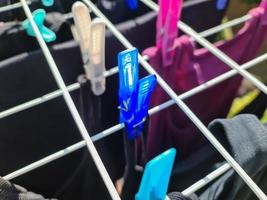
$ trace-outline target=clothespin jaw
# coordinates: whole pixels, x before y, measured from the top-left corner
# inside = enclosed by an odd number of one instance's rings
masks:
[[[156,77],[155,75],[150,75],[143,78],[138,81],[137,89],[133,96],[132,107],[132,112],[135,112],[134,117],[130,124],[128,124],[128,129],[131,129],[130,133],[131,132],[135,133],[133,135],[132,133],[131,138],[139,136],[142,131],[143,127],[143,123],[145,119],[148,115],[149,104],[151,95],[153,91],[155,88],[157,82]]]
[[[168,150],[159,155],[147,163],[145,167],[144,172],[141,183],[139,189],[139,190],[135,197],[135,200],[165,200],[167,192],[169,182],[175,158],[176,152],[177,151],[173,148],[172,148]]]
[[[79,38],[83,61],[86,75],[87,79],[91,81],[91,85],[92,91],[96,96],[103,94],[105,90],[105,79],[103,76],[105,69],[105,23],[102,19],[97,18],[92,21],[90,16],[88,7],[83,3],[78,1],[73,4],[72,11],[74,17],[74,21],[77,33]]]
[[[32,13],[33,17],[34,20],[42,36],[46,43],[47,42],[52,42],[56,40],[56,35],[53,31],[49,29],[44,25],[44,21],[46,16],[46,14],[45,10],[41,9],[37,9]],[[22,25],[26,32],[29,36],[35,37],[35,34],[33,29],[31,25],[29,20],[28,19],[24,21],[23,21]]]
[[[163,67],[167,67],[171,65],[173,61],[173,46],[175,39],[178,35],[177,22],[179,21],[181,13],[182,3],[183,5],[183,0],[159,0],[160,9],[159,12],[157,20],[157,47],[161,50]]]
[[[42,4],[47,7],[52,6],[54,4],[54,0],[42,0]]]
[[[105,23],[102,19],[97,18],[93,20],[91,27],[90,47],[89,48],[89,61],[88,65],[85,66],[86,74],[87,78],[91,81],[91,87],[94,94],[98,96],[99,95],[103,94],[105,91],[105,82],[106,84],[105,78],[103,75],[106,69],[105,66]]]
[[[126,0],[127,5],[130,10],[136,10],[138,7],[138,0]]]
[[[86,5],[79,1],[78,1],[73,4],[72,9],[73,16],[76,30],[79,38],[81,51],[84,64],[87,65],[89,62],[89,54],[88,54],[90,46],[91,26],[91,18],[90,16],[88,7]]]
[[[119,53],[118,57],[119,75],[119,81],[120,79],[119,88],[120,114],[120,121],[125,123],[127,129],[128,139],[133,139],[141,134],[144,120],[148,113],[149,99],[150,101],[151,94],[155,87],[156,83],[156,75],[151,75],[146,77],[138,81],[138,74],[139,70],[138,61],[138,51],[135,47],[134,49],[127,50]]]
[[[216,5],[217,10],[224,10],[227,4],[228,0],[217,0]]]

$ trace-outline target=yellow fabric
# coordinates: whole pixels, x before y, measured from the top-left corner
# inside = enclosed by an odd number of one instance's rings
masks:
[[[234,117],[235,116],[241,111],[254,100],[260,94],[259,90],[256,89],[246,94],[245,96],[241,97],[237,97],[233,102],[231,108],[227,117],[230,118]],[[267,123],[267,109],[266,109],[261,120],[263,123]]]
[[[254,90],[248,93],[244,96],[242,97],[238,97],[234,100],[228,115],[228,118],[231,118],[235,116],[241,111],[249,104],[259,95],[259,91],[258,90]]]

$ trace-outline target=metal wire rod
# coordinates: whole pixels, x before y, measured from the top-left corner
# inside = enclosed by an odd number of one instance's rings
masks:
[[[51,54],[46,44],[43,39],[41,34],[34,20],[31,12],[26,1],[27,0],[21,0],[22,5],[26,15],[29,20],[37,39],[40,46],[49,65],[51,71],[59,87],[62,91],[63,93],[63,97],[68,107],[77,126],[82,136],[86,142],[87,147],[92,157],[101,176],[113,200],[120,200],[119,194],[118,194],[112,181],[108,174],[102,161],[90,137],[82,120],[68,91],[61,75]]]
[[[208,184],[212,181],[216,179],[228,171],[231,167],[227,162],[220,167],[209,174],[203,178],[192,185],[188,188],[182,192],[183,195],[188,196],[196,192],[200,189],[207,185]]]
[[[15,3],[8,5],[0,7],[0,13],[13,10],[19,8],[23,7],[22,6],[22,3],[20,2],[16,2],[18,3]],[[29,6],[32,2],[33,1],[26,1]]]
[[[24,167],[9,174],[5,176],[4,175],[4,179],[9,180],[17,177],[49,163],[57,159],[65,156],[73,152],[82,148],[86,145],[85,141],[81,141],[46,157],[42,159]],[[201,85],[196,87],[189,91],[180,95],[179,97],[183,100],[188,98],[198,93],[219,83],[232,77],[237,74],[239,74],[234,70],[232,70],[215,78]],[[118,124],[97,134],[92,137],[91,138],[93,142],[95,142],[108,136],[124,128],[124,124]],[[152,108],[148,112],[150,116],[159,112],[175,104],[175,100],[170,100],[160,105],[156,106]],[[267,59],[267,53],[253,60],[252,60],[241,66],[241,68],[247,69]]]
[[[190,27],[181,21],[177,22],[179,29],[183,30],[182,31],[190,36],[196,41],[204,47],[208,49],[212,54],[220,59],[220,60],[233,69],[237,70],[241,76],[242,76],[248,80],[252,83],[260,90],[267,95],[267,87],[261,82],[251,74],[245,70],[241,69],[240,70],[240,65],[239,65],[232,59],[212,44],[209,41],[202,37]],[[142,2],[153,10],[158,12],[159,11],[159,7],[157,4],[150,0],[139,0]]]
[[[259,199],[266,200],[267,196],[263,192],[247,174],[243,169],[232,157],[227,151],[208,129],[197,117],[189,108],[176,94],[170,87],[159,75],[140,54],[138,56],[139,60],[142,65],[150,74],[154,74],[157,76],[157,80],[159,84],[165,91],[175,102],[192,121],[206,137],[210,142],[226,160],[249,186]],[[83,0],[92,10],[96,15],[105,21],[107,26],[122,44],[127,48],[132,48],[133,46],[131,44],[116,28],[91,1],[87,0]],[[244,74],[244,70],[239,69],[237,70],[240,74]]]

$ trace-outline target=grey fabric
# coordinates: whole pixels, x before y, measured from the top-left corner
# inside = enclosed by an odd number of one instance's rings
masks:
[[[260,187],[263,191],[267,191],[267,178],[266,174],[267,158],[267,130],[254,115],[244,114],[245,115],[240,115],[232,119],[218,119],[213,121],[209,126],[210,129],[213,133],[224,145],[234,158],[248,174]],[[238,175],[232,169],[226,173],[212,184],[200,196],[200,200],[234,200],[238,199],[247,200],[257,199],[255,196]]]
[[[199,198],[194,194],[193,194],[189,197],[183,195],[182,193],[178,192],[171,192],[173,193],[169,193],[168,196],[170,200],[198,200]]]
[[[36,194],[32,192],[28,191],[24,188],[18,185],[13,184],[7,181],[0,177],[0,199],[3,200],[50,200],[45,198],[42,195]],[[52,200],[57,200],[55,199],[49,199]]]

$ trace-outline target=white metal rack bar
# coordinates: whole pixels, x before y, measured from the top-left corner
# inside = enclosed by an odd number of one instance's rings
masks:
[[[40,160],[30,164],[3,177],[7,180],[17,177],[49,163],[57,159],[67,155],[71,153],[84,147],[86,142],[82,141],[74,144],[68,147],[46,157]],[[192,96],[201,92],[213,86],[238,74],[235,70],[232,70],[215,78],[188,91],[178,96],[183,100],[192,97]],[[116,132],[124,128],[124,124],[118,124],[97,134],[91,137],[92,141],[95,142]],[[171,99],[149,110],[149,115],[155,114],[175,104],[175,100]],[[240,68],[247,69],[267,59],[267,53],[254,59],[242,65]],[[55,98],[61,95],[62,93],[59,89],[53,93]],[[79,83],[74,83],[76,84],[71,85],[72,88],[79,88]],[[42,102],[42,97],[35,99],[40,105]],[[45,98],[45,102],[51,99]],[[26,107],[22,104],[21,108]],[[3,112],[8,113],[8,110]],[[48,94],[47,96],[53,96]],[[17,110],[18,112],[23,110]],[[1,114],[0,112],[0,116],[2,116]]]
[[[190,36],[196,41],[204,47],[208,49],[212,54],[218,58],[227,65],[233,69],[237,70],[241,76],[242,76],[252,83],[260,90],[267,95],[267,87],[261,82],[256,78],[248,72],[246,70],[240,69],[240,65],[239,65],[233,60],[220,50],[213,45],[209,41],[202,37],[190,27],[181,21],[179,21],[178,24],[179,29],[183,30],[182,31]],[[159,6],[157,4],[150,0],[139,0],[142,2],[153,10],[158,11],[159,10]]]
[[[179,96],[182,99],[189,97],[193,95],[195,90],[195,94],[199,92],[204,90],[207,85],[207,88],[220,82],[237,74],[236,70],[232,70],[228,72],[212,80],[211,80],[210,84],[208,84],[209,82],[193,89]],[[58,152],[47,157],[46,156],[47,160],[51,159],[51,161],[50,162],[67,154],[74,151],[79,149],[85,146],[86,142],[85,141],[81,141],[81,142],[75,144],[65,149]],[[52,95],[47,94],[47,98],[43,98],[41,97],[36,99],[32,101],[32,106],[29,103],[27,108],[27,106],[19,108],[22,110],[24,110],[33,106],[34,106],[34,104],[38,105],[44,101],[47,101],[62,95],[62,90],[58,90],[50,94]],[[242,69],[246,69],[252,66],[257,63],[262,61],[266,59],[266,55],[263,55],[241,66]],[[150,110],[150,114],[152,114],[161,110],[175,103],[175,100],[169,100],[169,101],[165,103]],[[106,130],[100,133],[105,133],[105,131],[106,131],[106,135],[108,135],[119,130],[123,128],[123,124],[119,124]],[[72,91],[79,88],[79,84],[77,83],[68,87],[69,91]],[[100,134],[102,135],[98,135],[92,137],[92,140],[95,141],[102,138],[105,134]],[[0,113],[1,118],[16,113],[16,112],[8,114],[4,114],[5,111]],[[8,180],[12,178],[11,174],[4,177]],[[239,22],[235,22],[236,24],[241,23],[240,20]],[[232,22],[228,22],[229,26],[233,26],[229,24]],[[245,22],[247,19],[244,18]]]
[[[265,200],[267,197],[264,193],[247,174],[243,169],[232,157],[220,143],[212,134],[208,129],[197,117],[181,99],[177,95],[163,79],[159,75],[149,64],[139,53],[138,57],[141,64],[150,74],[154,74],[157,76],[157,80],[159,84],[165,91],[175,102],[192,121],[206,137],[211,143],[226,160],[231,166],[240,176],[256,195],[260,199]],[[105,21],[108,27],[122,44],[127,48],[132,48],[133,46],[131,44],[116,28],[91,1],[87,0],[83,0],[92,10],[96,15]],[[230,63],[234,69],[236,68],[238,72],[246,78],[250,80],[252,76],[245,71],[237,68],[236,66],[226,58],[226,61]],[[258,86],[262,86],[261,89],[265,89],[265,85],[257,80],[253,80]],[[219,51],[216,48],[215,52]],[[199,35],[197,38],[194,39],[199,39]],[[182,31],[186,32],[185,29]],[[219,52],[219,55],[221,56]]]
[[[47,61],[51,71],[59,87],[62,91],[63,95],[63,97],[68,107],[77,126],[82,136],[86,142],[86,145],[89,151],[104,182],[113,200],[120,200],[120,198],[113,184],[111,179],[108,174],[102,161],[92,141],[81,118],[69,93],[64,82],[62,77],[50,52],[34,20],[31,12],[26,1],[27,0],[21,0],[22,5],[26,15],[29,20],[32,27],[36,36],[38,42],[42,50]]]

